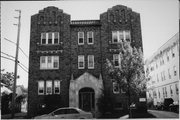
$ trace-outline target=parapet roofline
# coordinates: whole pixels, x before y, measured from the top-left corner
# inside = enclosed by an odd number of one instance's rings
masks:
[[[86,25],[101,25],[100,20],[74,20],[72,21],[71,21],[70,25],[73,26]]]

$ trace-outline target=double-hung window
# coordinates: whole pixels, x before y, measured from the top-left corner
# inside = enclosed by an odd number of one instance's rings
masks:
[[[94,55],[88,55],[88,68],[90,69],[94,69]]]
[[[171,79],[170,69],[168,69],[169,79]]]
[[[87,33],[87,43],[89,44],[93,44],[94,42],[94,36],[92,31],[88,32]]]
[[[40,59],[40,69],[58,69],[59,67],[59,56],[41,56]]]
[[[46,44],[46,33],[41,33],[41,44]]]
[[[60,33],[56,32],[54,34],[54,44],[58,44],[59,42],[59,34]]]
[[[179,84],[175,84],[176,93],[178,96],[179,92],[179,87],[178,89]]]
[[[78,69],[84,69],[85,68],[84,55],[79,55],[78,58]]]
[[[173,95],[172,84],[171,86],[170,84],[170,91],[172,97]]]
[[[52,32],[49,32],[48,35],[48,44],[52,44],[53,43],[52,40]]]
[[[120,65],[120,54],[113,54],[113,59],[114,65],[115,67],[119,67]]]
[[[84,43],[84,32],[78,32],[78,45],[83,45]]]
[[[112,34],[112,42],[114,43],[118,43],[118,31],[113,31]]]
[[[175,77],[177,73],[176,69],[176,66],[173,67],[174,71],[174,75]]]
[[[54,83],[54,94],[59,94],[60,92],[60,81],[59,80],[55,80]]]
[[[44,93],[44,81],[38,81],[38,95],[43,95]]]
[[[46,92],[47,96],[48,94],[52,94],[52,81],[46,81]]]

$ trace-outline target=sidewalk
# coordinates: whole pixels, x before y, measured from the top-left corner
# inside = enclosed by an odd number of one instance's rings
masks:
[[[26,118],[27,114],[28,113],[15,113],[13,120],[14,119],[22,119]],[[1,119],[11,119],[11,114],[4,114],[6,115],[1,115]]]

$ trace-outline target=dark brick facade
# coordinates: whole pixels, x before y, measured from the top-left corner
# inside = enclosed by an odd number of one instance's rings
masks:
[[[46,101],[50,100],[55,107],[55,108],[69,106],[69,85],[72,73],[75,79],[77,78],[85,72],[87,72],[98,78],[101,73],[103,79],[104,87],[107,91],[110,91],[112,97],[114,97],[115,103],[120,98],[124,97],[123,95],[119,94],[114,95],[112,91],[112,81],[109,79],[105,70],[105,60],[108,59],[112,60],[112,54],[117,52],[110,49],[117,49],[117,45],[111,43],[112,39],[112,30],[130,30],[131,34],[131,42],[132,46],[138,47],[142,47],[141,29],[140,22],[140,15],[125,6],[117,5],[108,10],[100,15],[100,20],[91,21],[91,20],[70,21],[70,15],[66,14],[61,10],[55,7],[48,7],[44,9],[39,11],[39,13],[32,16],[31,19],[31,33],[30,38],[29,73],[28,96],[28,116],[31,117],[41,113],[39,105],[44,103]],[[38,95],[38,80],[57,80],[55,79],[61,80],[60,94],[55,96],[51,95]],[[55,70],[40,70],[40,56],[44,55],[59,55],[59,69]],[[60,41],[58,45],[40,45],[42,31],[43,32],[59,32],[60,36]],[[94,55],[95,64],[93,69],[87,69],[87,55]],[[78,55],[85,55],[85,69],[81,70],[78,69]],[[87,43],[87,31],[94,31],[94,45],[88,45]],[[84,45],[78,45],[78,32],[80,31],[84,32]],[[43,50],[45,52],[39,52]],[[53,100],[55,101],[53,104]]]

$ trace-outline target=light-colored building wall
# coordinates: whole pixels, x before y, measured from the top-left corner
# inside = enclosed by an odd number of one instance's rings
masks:
[[[179,49],[179,33],[177,33],[169,40],[156,51],[150,58],[146,60],[145,65],[147,81],[147,97],[148,101],[153,101],[154,105],[157,105],[157,102],[163,102],[164,98],[172,98],[174,101],[179,103],[179,54],[180,56]]]

